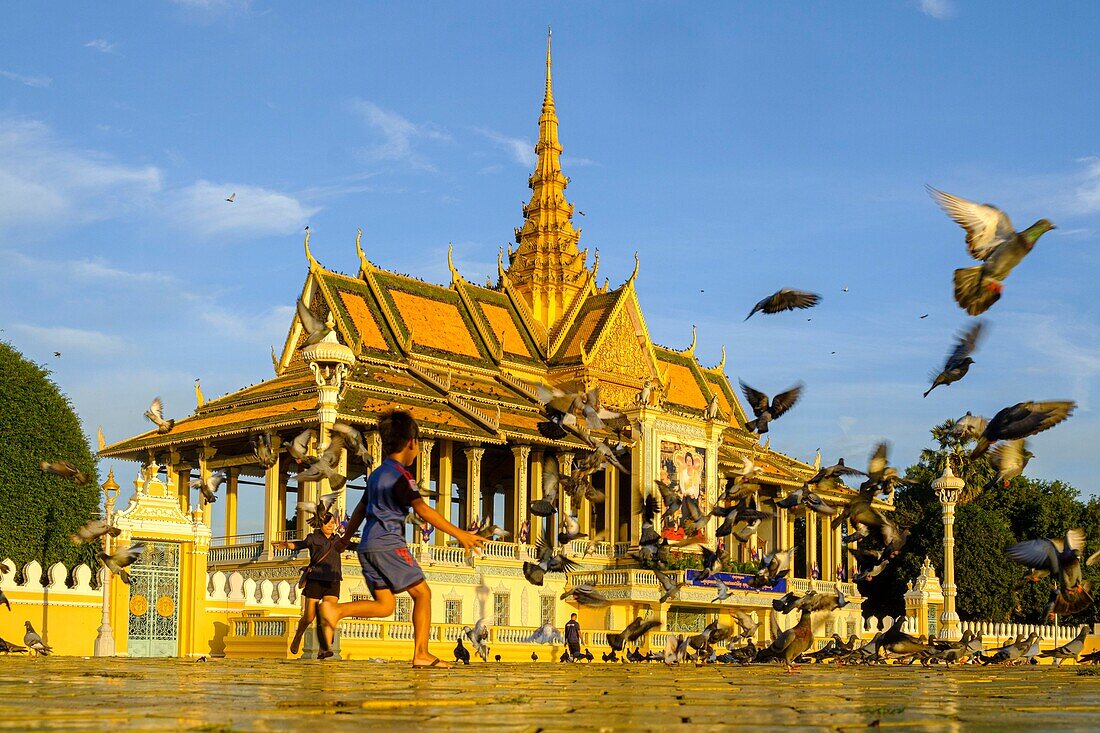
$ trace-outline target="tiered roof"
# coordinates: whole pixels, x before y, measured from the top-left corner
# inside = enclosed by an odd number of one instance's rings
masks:
[[[370,428],[383,412],[397,405],[409,410],[427,435],[484,443],[518,442],[575,448],[582,445],[572,437],[552,442],[536,431],[542,410],[531,383],[549,382],[572,390],[600,386],[603,400],[612,407],[629,407],[648,380],[666,411],[703,420],[712,397],[718,396],[718,424],[725,429],[720,461],[733,468],[738,453],[756,453],[779,481],[799,482],[811,467],[757,446],[755,438],[744,431],[745,415],[724,369],[726,356],[714,367],[703,367],[694,356],[695,332],[688,349],[678,350],[652,344],[635,289],[639,261],[627,281],[615,289],[597,287],[598,253],[591,269],[585,265],[586,253],[577,249],[579,234],[570,223],[574,207],[566,201],[551,83],[548,45],[546,93],[540,123],[539,158],[530,182],[533,193],[507,269],[500,254],[496,287],[478,287],[461,276],[448,253],[451,284],[433,284],[379,268],[367,258],[357,235],[358,274],[355,278],[323,267],[310,253],[308,234],[304,247],[309,267],[301,298],[321,321],[331,316],[339,339],[353,350],[356,358],[338,405],[340,419]],[[164,435],[151,431],[100,450],[102,456],[144,459],[146,452],[255,433],[317,424],[315,383],[301,355],[306,335],[296,314],[280,356],[273,355],[274,378],[206,403]]]

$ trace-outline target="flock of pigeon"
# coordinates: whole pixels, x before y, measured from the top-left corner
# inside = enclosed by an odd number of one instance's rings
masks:
[[[804,485],[776,502],[779,508],[831,517],[832,529],[841,528],[859,570],[854,581],[872,581],[900,554],[910,534],[874,505],[878,496],[891,502],[896,489],[907,482],[888,461],[888,443],[880,442],[873,451],[866,472],[846,465],[843,460],[818,470]],[[641,498],[642,530],[632,558],[654,571],[663,590],[660,604],[675,599],[686,581],[677,583],[669,573],[670,543],[657,529],[676,521],[684,536],[677,546],[701,543],[702,529],[713,515],[721,520],[714,535],[747,542],[770,513],[761,510],[758,498],[760,469],[745,455],[740,469],[729,475],[717,505],[704,515],[697,499],[660,480]],[[623,437],[628,427],[637,439],[643,426],[603,407],[598,389],[573,393],[537,384],[537,393],[546,413],[538,428],[545,437],[559,439],[572,432],[592,449],[568,466],[559,466],[554,455],[544,458],[542,496],[531,503],[531,514],[546,518],[556,513],[559,489],[571,495],[573,511],[583,500],[597,503],[604,499],[589,477],[609,463],[625,471],[619,460],[630,449]],[[1001,296],[1004,280],[1052,224],[1044,218],[1018,234],[1006,214],[992,205],[975,203],[929,187],[930,195],[966,232],[967,251],[982,264],[954,272],[954,292],[957,303],[972,317],[986,312]],[[968,413],[954,423],[955,436],[976,443],[969,457],[974,460],[987,452],[1001,482],[1020,475],[1031,455],[1025,439],[1064,421],[1076,408],[1073,401],[1021,402],[1001,410],[990,420]],[[1008,550],[1008,557],[1030,569],[1029,580],[1051,574],[1061,579],[1046,611],[1051,614],[1080,612],[1092,602],[1090,585],[1081,579],[1080,556],[1085,544],[1082,530],[1071,530],[1064,539],[1036,539],[1019,543]],[[803,613],[794,628],[777,635],[771,647],[737,659],[781,659],[789,665],[813,645],[813,624],[845,603],[840,592],[835,596],[808,595],[791,603]],[[741,390],[755,417],[745,427],[760,436],[799,401],[805,387],[801,383],[772,397],[740,381]],[[911,638],[897,628],[859,649],[844,651],[877,657],[882,649],[895,653],[911,647],[923,662],[969,658],[958,649]],[[979,319],[961,334],[925,394],[964,378],[974,361],[972,357],[986,327]],[[575,571],[577,564],[545,531],[538,547],[538,561],[524,564],[527,581],[542,586],[544,573]],[[814,307],[822,301],[819,294],[784,288],[758,302],[746,317]],[[756,589],[770,588],[790,573],[796,547],[765,553],[748,584]],[[717,575],[724,567],[720,552],[703,545],[697,582],[714,577],[718,603],[728,598],[728,589]],[[833,506],[821,496],[853,476],[863,477],[856,496],[847,505]],[[578,585],[563,595],[583,605],[602,605],[607,600],[591,585]],[[560,519],[557,541],[561,546],[578,537],[575,514]],[[695,646],[681,638],[682,655],[667,648],[663,660],[687,658],[688,648],[704,649],[703,635],[692,637]],[[638,404],[649,404],[653,387],[647,382],[637,397]],[[707,406],[707,417],[713,419],[718,413],[717,396]],[[602,430],[615,435],[613,444],[593,434]],[[981,642],[968,641],[979,652]],[[844,644],[834,639],[838,654]],[[1094,554],[1086,564],[1100,561]]]
[[[798,623],[784,632],[775,627],[771,646],[757,650],[752,642],[757,622],[740,610],[732,609],[740,633],[713,623],[698,635],[671,637],[663,653],[643,655],[636,649],[623,657],[629,661],[656,659],[669,663],[689,661],[750,662],[780,660],[790,669],[798,659],[875,662],[883,651],[924,664],[979,659],[986,663],[1036,658],[1036,639],[1023,639],[983,657],[980,638],[952,644],[912,638],[896,626],[858,647],[835,636],[821,651],[808,653],[814,642],[813,628],[847,602],[838,587],[835,594],[789,594],[773,602],[779,612],[801,611]],[[582,440],[589,450],[563,467],[552,453],[543,458],[541,496],[529,503],[531,515],[547,519],[558,513],[559,491],[571,497],[571,510],[559,518],[556,536],[542,532],[535,559],[523,563],[523,574],[530,583],[541,586],[547,573],[565,573],[579,568],[576,558],[567,557],[565,545],[583,536],[576,511],[583,501],[600,504],[605,497],[590,479],[608,465],[626,473],[631,443],[639,438],[643,425],[603,406],[598,388],[574,393],[537,383],[533,388],[546,413],[538,428],[545,437],[559,440],[570,434]],[[852,525],[845,539],[858,563],[857,581],[874,579],[900,552],[909,534],[873,505],[877,496],[891,497],[905,481],[887,459],[887,442],[877,445],[865,472],[845,465],[844,460],[818,470],[803,486],[776,502],[777,507],[832,517],[833,528]],[[670,543],[656,528],[677,524],[684,537],[679,546],[702,543],[702,530],[712,515],[721,520],[714,535],[746,543],[769,513],[760,509],[757,478],[761,472],[746,455],[741,468],[729,475],[717,505],[704,515],[697,499],[660,480],[643,498],[641,532],[633,558],[654,571],[663,589],[661,604],[675,599],[683,586],[669,575]],[[955,301],[972,316],[983,314],[1001,297],[1004,280],[1052,224],[1044,218],[1019,233],[1002,210],[929,188],[934,199],[966,232],[967,250],[981,265],[955,270]],[[954,424],[957,437],[976,441],[971,458],[988,452],[1002,482],[1020,475],[1031,455],[1025,439],[1064,421],[1076,407],[1072,401],[1021,402],[1001,410],[990,421],[968,413]],[[319,436],[315,429],[303,430],[285,448],[299,467],[298,481],[327,479],[333,491],[314,502],[299,502],[298,508],[316,519],[331,509],[349,477],[369,473],[373,463],[362,434],[351,425],[336,423],[326,445],[313,452]],[[1048,611],[1073,614],[1092,603],[1090,584],[1081,580],[1080,557],[1084,547],[1084,532],[1075,528],[1063,538],[1030,540],[1011,547],[1007,556],[1031,569],[1028,580],[1050,574],[1060,579]],[[755,417],[745,428],[759,435],[797,404],[804,389],[802,383],[772,397],[740,381],[743,394]],[[964,378],[986,326],[978,320],[960,336],[926,393]],[[790,573],[796,547],[765,553],[749,584],[756,589],[769,589]],[[817,294],[784,288],[758,302],[746,317],[814,307],[822,300]],[[608,634],[611,661],[659,623],[638,618],[619,634]],[[98,555],[105,567],[129,584],[127,568],[143,553],[142,543]],[[728,588],[717,575],[725,567],[720,552],[702,545],[702,568],[696,580],[714,579],[719,603],[728,597]],[[323,322],[299,299],[296,309],[310,345],[333,337],[333,323]],[[851,476],[864,476],[857,495],[845,506],[831,506],[820,494]],[[270,468],[278,459],[277,434],[269,430],[249,438],[259,464]],[[594,586],[578,583],[561,595],[580,605],[601,606],[610,602]],[[67,460],[42,461],[40,469],[84,485],[90,478]],[[205,503],[213,503],[226,474],[218,472],[190,481]],[[119,533],[101,519],[92,519],[72,537],[77,544]],[[462,632],[477,654],[488,661],[488,630],[484,620]],[[161,434],[171,432],[176,421],[164,417],[163,401],[156,397],[145,414]],[[1045,655],[1060,659],[1079,654],[1081,637]],[[532,635],[531,642],[555,643],[561,635],[548,624]],[[26,647],[46,655],[49,651],[27,621]],[[648,404],[657,388],[647,381],[638,395],[638,404]],[[479,532],[499,540],[511,534],[491,524]],[[717,394],[706,407],[707,418],[719,416]],[[455,657],[468,663],[469,654],[460,637]],[[715,644],[748,641],[719,655]],[[592,537],[581,558],[589,554],[601,537]],[[147,466],[147,482],[156,469]]]

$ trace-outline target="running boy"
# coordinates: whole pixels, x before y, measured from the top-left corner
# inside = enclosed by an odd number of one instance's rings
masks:
[[[321,649],[327,651],[337,624],[345,617],[371,618],[389,616],[395,608],[395,593],[408,592],[413,600],[414,651],[412,663],[414,667],[449,667],[449,664],[429,653],[428,646],[431,618],[431,593],[423,573],[404,540],[405,517],[410,508],[436,528],[456,538],[461,546],[470,551],[478,549],[486,540],[450,523],[427,504],[420,495],[413,477],[407,469],[416,459],[419,452],[418,426],[409,413],[396,410],[383,415],[378,427],[386,460],[368,476],[366,491],[350,517],[343,542],[348,543],[362,521],[366,520],[358,547],[358,554],[365,582],[374,599],[339,604],[322,602],[317,610],[322,632],[318,634]]]

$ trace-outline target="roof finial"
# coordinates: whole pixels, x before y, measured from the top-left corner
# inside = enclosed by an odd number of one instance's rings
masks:
[[[462,279],[455,266],[453,260],[453,243],[449,243],[447,255],[448,262],[448,266],[452,276],[452,283]]]
[[[724,345],[722,345],[721,350],[721,359],[719,363],[715,368],[716,371],[723,372],[726,361],[726,351]]]
[[[552,81],[551,66],[552,68],[551,49],[551,43],[552,29],[548,24],[547,48],[546,55],[546,85],[544,101],[544,108],[553,106]]]
[[[693,323],[692,328],[692,339],[690,344],[685,353],[691,355],[694,353],[695,345],[696,347],[697,333],[696,327]]]
[[[636,279],[640,265],[640,261],[639,256],[636,250],[634,254],[635,264],[631,275],[628,279],[627,284],[632,284]]]
[[[310,265],[311,270],[319,266],[319,264],[312,255],[309,246],[310,232],[308,225],[305,229],[304,248],[307,259]]]

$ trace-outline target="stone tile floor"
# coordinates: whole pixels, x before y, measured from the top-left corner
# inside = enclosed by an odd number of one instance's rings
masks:
[[[407,663],[223,660],[200,663],[178,660],[150,660],[10,657],[0,659],[0,729],[127,731],[344,731],[433,730],[490,728],[494,731],[704,730],[751,729],[856,730],[875,726],[924,730],[1100,730],[1100,676],[1078,674],[1079,667],[981,668],[862,667],[858,668],[806,667],[790,677],[779,668],[726,666],[670,668],[659,665],[478,664],[449,670],[411,670]]]

